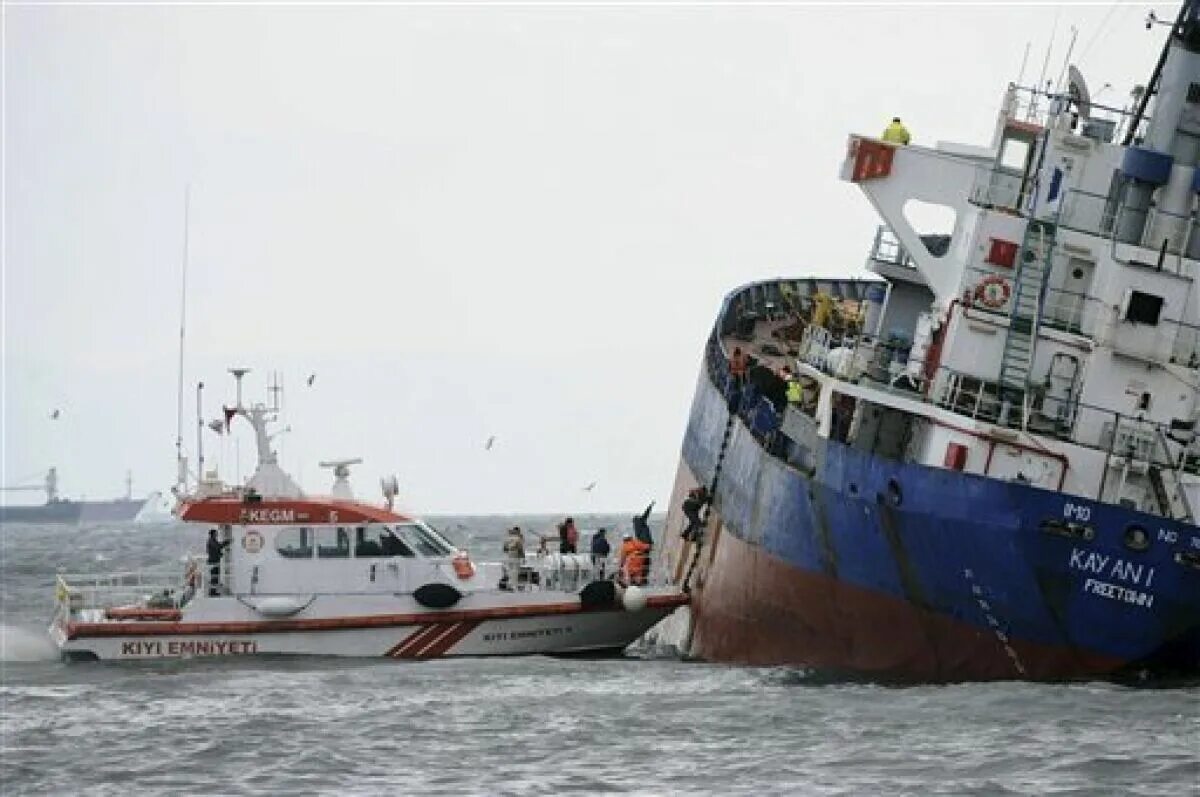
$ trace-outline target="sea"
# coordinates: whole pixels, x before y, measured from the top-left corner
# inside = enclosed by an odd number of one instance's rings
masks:
[[[203,531],[174,524],[134,524],[123,526],[0,526],[0,794],[212,794],[487,795],[574,794],[862,795],[901,794],[1200,795],[1200,682],[1147,685],[999,683],[901,687],[834,680],[801,670],[738,667],[683,660],[672,652],[639,647],[618,658],[588,660],[529,657],[412,662],[336,658],[206,659],[127,663],[60,663],[46,635],[55,573],[160,566],[202,549]],[[557,517],[432,517],[432,522],[479,557],[498,551],[506,527],[550,534]],[[629,524],[625,516],[577,517],[581,529]]]

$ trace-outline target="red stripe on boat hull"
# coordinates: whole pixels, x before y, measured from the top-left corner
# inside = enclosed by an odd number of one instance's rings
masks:
[[[132,622],[68,623],[65,630],[67,639],[107,637],[143,637],[279,633],[303,631],[327,631],[470,622],[575,614],[584,610],[577,600],[563,603],[488,608],[483,609],[413,613],[302,619],[188,622]],[[679,594],[649,596],[646,607],[668,611],[689,602],[688,596]],[[609,611],[624,611],[620,606],[614,606]]]

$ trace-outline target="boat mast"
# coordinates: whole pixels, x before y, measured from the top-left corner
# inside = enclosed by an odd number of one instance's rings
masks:
[[[182,447],[184,365],[185,345],[187,277],[189,241],[190,184],[185,187],[183,248],[182,259],[179,349],[177,386],[177,434],[176,438],[177,468],[176,489],[181,493],[186,492],[187,484],[187,466]]]

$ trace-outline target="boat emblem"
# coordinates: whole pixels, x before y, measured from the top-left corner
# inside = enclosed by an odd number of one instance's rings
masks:
[[[253,530],[249,530],[242,536],[242,545],[245,551],[252,554],[257,553],[263,548],[263,537],[260,532]]]

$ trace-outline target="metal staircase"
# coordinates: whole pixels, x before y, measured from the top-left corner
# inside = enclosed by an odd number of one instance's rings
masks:
[[[1029,219],[1020,251],[1018,270],[1014,280],[1014,289],[1011,301],[1010,324],[1001,361],[1000,380],[1002,387],[1012,392],[1026,390],[1033,359],[1041,309],[1042,289],[1052,263],[1057,226],[1053,221]]]

